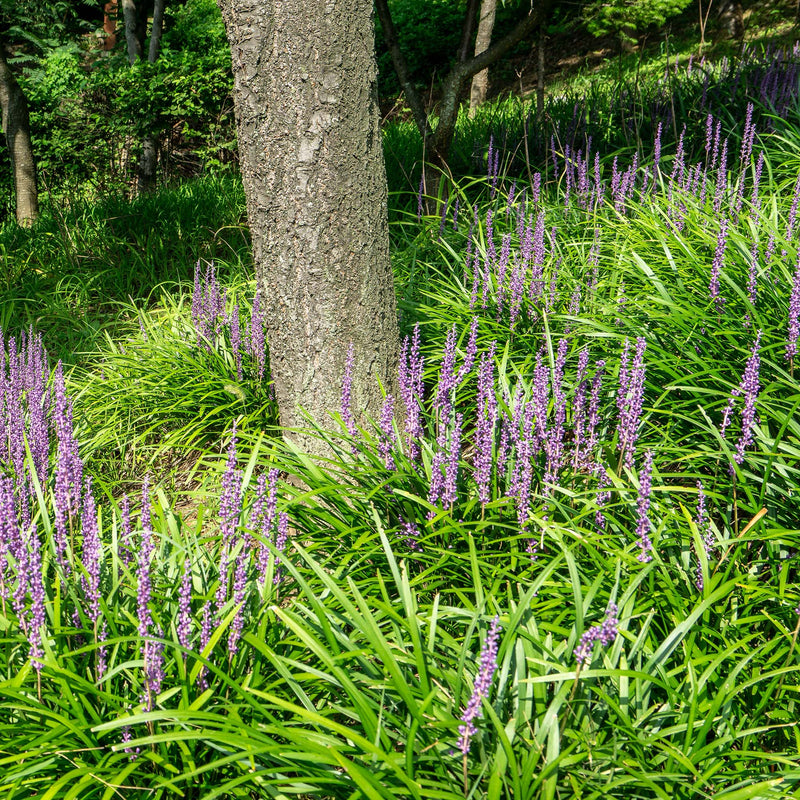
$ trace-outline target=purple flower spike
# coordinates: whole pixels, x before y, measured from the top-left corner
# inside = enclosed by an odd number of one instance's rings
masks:
[[[278,553],[275,559],[276,568],[273,582],[276,586],[282,579],[282,571],[276,567],[281,563],[282,554],[284,553],[289,534],[288,525],[288,516],[287,512],[280,512],[278,517],[277,534],[275,542],[275,546]]]
[[[266,349],[265,322],[262,296],[259,288],[253,298],[249,331],[249,346],[250,354],[256,363],[258,380],[262,381],[264,376],[266,363]]]
[[[41,660],[44,652],[42,646],[43,632],[46,622],[46,616],[45,607],[46,597],[43,579],[40,544],[35,524],[32,524],[30,532],[30,554],[28,564],[30,575],[30,587],[31,603],[28,633],[31,660],[34,667],[37,671],[41,671],[43,664]]]
[[[697,528],[703,539],[703,546],[707,559],[710,559],[714,548],[714,541],[713,534],[711,530],[711,524],[706,507],[706,498],[702,481],[697,481],[698,496],[696,522]],[[698,591],[702,591],[704,587],[702,569],[699,559],[696,574],[696,587]]]
[[[202,653],[208,645],[211,639],[213,624],[213,603],[210,601],[206,601],[203,607],[203,612],[201,620],[199,653]],[[198,674],[197,682],[202,691],[208,689],[208,682],[206,678],[207,668],[204,664]],[[211,654],[210,652],[207,659],[211,660]]]
[[[125,494],[120,503],[120,529],[119,554],[122,561],[126,566],[130,566],[133,560],[132,529],[130,513],[130,498]]]
[[[459,735],[458,746],[463,755],[467,755],[470,748],[471,738],[478,732],[474,720],[482,716],[481,701],[488,697],[494,673],[497,667],[497,658],[499,646],[499,616],[495,616],[490,625],[487,637],[480,653],[478,673],[476,677],[473,692],[461,716],[462,725],[458,727]]]
[[[351,437],[356,437],[357,431],[352,406],[352,377],[354,362],[354,344],[351,342],[348,349],[345,364],[345,369],[342,383],[341,404],[341,416]]]
[[[454,371],[456,355],[456,342],[457,336],[455,323],[447,333],[444,352],[439,374],[435,399],[434,407],[440,410],[442,420],[448,420],[452,408],[452,394],[457,385],[457,375]]]
[[[448,437],[449,441],[448,458],[445,467],[445,475],[442,496],[443,505],[452,507],[457,498],[457,487],[458,465],[461,447],[461,429],[463,418],[462,413],[456,413],[453,428]]]
[[[219,514],[221,526],[221,539],[224,546],[234,546],[236,539],[236,531],[241,513],[242,503],[242,471],[237,468],[237,438],[236,423],[234,422],[232,430],[225,470],[222,481]]]
[[[465,350],[463,362],[456,379],[456,385],[460,385],[461,383],[471,370],[474,364],[477,353],[477,338],[479,321],[477,316],[473,318],[470,327],[470,333],[467,345]]]
[[[475,435],[476,454],[474,463],[475,477],[480,502],[484,507],[490,500],[490,487],[495,426],[497,417],[497,400],[495,392],[494,365],[495,342],[493,342],[488,352],[481,355],[478,377],[477,420]]]
[[[413,338],[409,342],[409,336],[405,338],[401,354],[399,368],[399,379],[400,393],[405,407],[406,415],[405,435],[409,458],[414,461],[419,458],[420,452],[419,440],[423,434],[421,408],[424,392],[423,376],[424,360],[420,353],[420,345],[419,324],[414,327]]]
[[[391,394],[387,394],[384,400],[381,416],[380,425],[380,437],[378,447],[379,453],[387,470],[395,470],[396,466],[392,455],[392,451],[396,441],[393,424],[394,418],[394,398]]]
[[[99,535],[96,507],[92,491],[91,478],[86,478],[81,524],[83,539],[83,547],[82,560],[87,576],[81,578],[87,603],[86,612],[93,626],[95,635],[98,631],[98,622],[100,614],[100,578],[102,559],[102,546]]]
[[[755,405],[760,387],[759,379],[760,361],[759,351],[762,332],[758,331],[757,335],[740,384],[740,391],[744,398],[744,405],[741,416],[742,424],[742,429],[734,458],[737,464],[743,464],[745,449],[753,442],[753,432],[755,425]]]
[[[645,375],[644,354],[646,347],[646,340],[640,336],[637,340],[636,353],[629,371],[628,362],[629,345],[627,339],[623,352],[620,370],[620,382],[617,398],[617,405],[619,410],[618,429],[618,448],[627,468],[632,468],[636,442],[638,438],[638,428],[642,411]]]
[[[187,557],[184,562],[183,572],[179,593],[177,631],[178,641],[182,647],[189,649],[191,638],[191,605],[192,573],[191,560]]]
[[[723,219],[720,226],[714,257],[712,264],[709,288],[710,297],[713,300],[718,314],[723,314],[725,299],[721,296],[720,289],[719,277],[724,262],[724,258],[727,244],[728,230],[728,223],[726,219]]]
[[[788,324],[786,354],[786,359],[792,362],[797,352],[797,343],[800,332],[800,257],[798,261],[795,271],[790,299],[788,315]]]
[[[611,602],[607,609],[605,617],[601,624],[593,626],[584,632],[579,643],[574,652],[579,668],[587,664],[591,658],[595,642],[599,641],[603,647],[608,647],[617,638],[619,621],[616,616],[618,612],[617,606]]]
[[[239,648],[239,643],[244,625],[244,603],[246,595],[247,581],[247,570],[249,562],[249,551],[244,546],[237,557],[234,575],[233,603],[237,609],[230,630],[228,640],[228,652],[231,657],[237,653]]]
[[[650,500],[652,485],[653,451],[649,450],[645,453],[644,463],[639,475],[639,488],[637,504],[637,535],[639,539],[640,554],[637,559],[643,563],[651,562],[653,545],[649,537],[651,523],[649,518]]]
[[[161,691],[164,676],[164,660],[163,655],[164,643],[153,638],[147,638],[144,645],[144,669],[146,698],[145,699],[147,711],[153,711],[155,699]],[[153,634],[160,640],[163,636],[163,630],[157,625]]]
[[[401,528],[397,535],[404,543],[407,548],[412,551],[422,551],[422,548],[418,541],[420,534],[418,527],[414,523],[403,520],[401,516],[400,520]]]

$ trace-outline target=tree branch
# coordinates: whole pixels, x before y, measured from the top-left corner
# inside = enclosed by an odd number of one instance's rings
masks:
[[[406,61],[400,48],[396,31],[388,5],[387,0],[375,0],[375,6],[381,25],[386,43],[399,81],[404,92],[413,116],[424,141],[432,134],[431,130],[423,103],[410,78]]]
[[[457,62],[446,76],[442,89],[442,98],[439,108],[439,121],[432,138],[432,149],[439,161],[445,164],[454,133],[462,91],[467,80],[499,59],[538,27],[543,24],[554,0],[538,0],[536,7],[508,34],[483,52],[464,62]],[[385,2],[385,0],[376,0],[376,2]]]
[[[467,10],[462,29],[462,33],[458,57],[459,62],[465,62],[468,57],[475,29],[475,24],[480,0],[468,0]]]
[[[554,0],[538,0],[535,7],[528,14],[515,28],[504,37],[493,44],[486,50],[467,61],[456,64],[451,72],[459,83],[463,82],[482,70],[488,67],[499,59],[536,29],[544,23]],[[375,0],[377,2],[386,0]]]

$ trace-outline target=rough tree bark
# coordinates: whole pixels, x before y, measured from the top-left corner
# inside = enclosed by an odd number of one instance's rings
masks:
[[[35,164],[31,142],[27,102],[21,89],[6,61],[5,44],[0,41],[0,108],[2,112],[2,126],[9,152],[14,186],[17,222],[21,225],[28,226],[39,216],[38,195]]]
[[[474,75],[494,63],[544,23],[554,0],[536,0],[535,5],[525,14],[512,31],[478,55],[469,58],[468,45],[473,33],[478,0],[469,0],[462,30],[462,39],[458,59],[442,83],[442,95],[438,110],[439,120],[435,129],[431,128],[423,101],[412,81],[404,56],[399,46],[398,39],[387,0],[375,0],[375,6],[384,34],[384,38],[399,80],[418,128],[422,136],[426,159],[433,165],[434,169],[425,168],[426,193],[430,196],[435,195],[439,172],[448,172],[447,160],[454,133],[463,91],[467,81]]]
[[[239,154],[259,287],[267,301],[266,321],[271,369],[282,427],[306,427],[303,408],[325,426],[340,407],[342,382],[349,345],[353,344],[354,362],[352,388],[353,408],[357,421],[367,414],[377,420],[383,402],[377,379],[394,391],[399,344],[395,298],[389,256],[387,188],[378,113],[371,0],[219,0],[232,53]],[[296,431],[291,437],[309,452],[324,454],[325,448],[316,438]]]
[[[495,21],[497,0],[482,0],[480,10],[479,20],[475,43],[475,56],[479,55],[489,48],[491,41]],[[470,92],[470,117],[474,116],[475,111],[486,99],[489,82],[489,72],[488,67],[473,75]]]

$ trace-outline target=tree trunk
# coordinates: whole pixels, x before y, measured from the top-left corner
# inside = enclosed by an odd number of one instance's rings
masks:
[[[740,0],[722,0],[720,5],[718,14],[719,32],[721,38],[735,39],[738,40],[743,38],[744,34],[744,30],[743,9]]]
[[[160,49],[160,44],[163,31],[164,10],[165,0],[154,0],[153,17],[148,52],[148,61],[153,64],[157,59]]]
[[[135,0],[121,0],[123,14],[128,60],[131,66],[142,56],[143,48],[143,40],[139,35],[139,23],[137,10]]]
[[[494,26],[496,11],[496,0],[482,0],[480,11],[480,16],[475,45],[475,56],[479,55],[488,49],[490,45]],[[470,117],[474,116],[475,111],[486,99],[489,81],[488,67],[473,75],[470,93]]]
[[[110,0],[103,5],[103,30],[104,34],[103,45],[103,50],[107,51],[111,50],[115,47],[117,38],[116,34],[118,7],[118,0]]]
[[[283,427],[306,426],[303,408],[325,427],[330,424],[329,414],[340,410],[342,381],[349,345],[353,345],[352,407],[357,422],[366,414],[377,420],[383,403],[378,381],[394,392],[399,341],[389,249],[386,178],[378,113],[371,0],[219,0],[231,49],[240,164],[246,196],[258,284],[269,301],[266,317],[271,371]],[[327,449],[316,438],[293,431],[292,438],[309,452],[323,455]]]
[[[12,170],[16,207],[16,218],[19,225],[28,226],[38,217],[38,195],[35,164],[31,142],[28,109],[25,97],[6,61],[4,43],[0,43],[0,107],[2,111],[2,126],[8,147]]]
[[[144,137],[138,167],[138,193],[149,192],[156,188],[156,176],[158,156],[158,137],[154,135]],[[158,57],[163,29],[164,7],[164,0],[155,0],[154,5],[152,27],[149,41],[147,61],[154,64]]]
[[[545,86],[545,70],[546,62],[545,55],[546,34],[544,24],[539,29],[537,53],[537,111],[540,115],[544,110]]]

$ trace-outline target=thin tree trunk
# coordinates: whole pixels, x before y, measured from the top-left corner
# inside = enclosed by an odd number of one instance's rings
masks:
[[[139,193],[153,191],[156,186],[156,178],[158,155],[158,136],[152,135],[144,138],[142,144],[142,149],[138,166],[138,189]],[[147,57],[148,63],[155,63],[158,57],[163,29],[164,7],[164,0],[155,0],[154,4],[153,17]]]
[[[154,64],[160,51],[160,44],[163,31],[163,24],[165,0],[154,0],[153,17],[148,52],[148,61]]]
[[[4,43],[0,43],[0,107],[2,111],[2,125],[9,151],[14,186],[17,222],[21,225],[28,226],[39,216],[38,195],[35,164],[31,142],[28,109],[25,97],[6,61]]]
[[[135,0],[121,0],[123,14],[128,60],[131,66],[142,56],[143,47],[142,40],[138,35],[139,22]]]
[[[232,56],[239,153],[259,288],[269,300],[266,317],[271,370],[282,427],[305,427],[304,409],[325,426],[341,407],[342,383],[349,346],[353,347],[352,406],[356,422],[362,422],[365,414],[377,420],[383,403],[378,381],[394,393],[399,341],[389,247],[386,178],[379,125],[371,0],[355,0],[338,4],[333,14],[328,0],[220,0]],[[290,436],[311,453],[326,454],[328,448],[314,437],[295,431]]]
[[[495,21],[497,0],[482,0],[480,11],[480,16],[475,45],[475,55],[479,55],[489,48],[491,41]],[[489,80],[489,72],[488,67],[473,75],[470,93],[470,117],[474,116],[476,108],[485,102],[488,90]]]
[[[540,115],[544,110],[546,52],[545,54],[546,36],[545,27],[543,24],[539,29],[537,53],[537,111]]]

